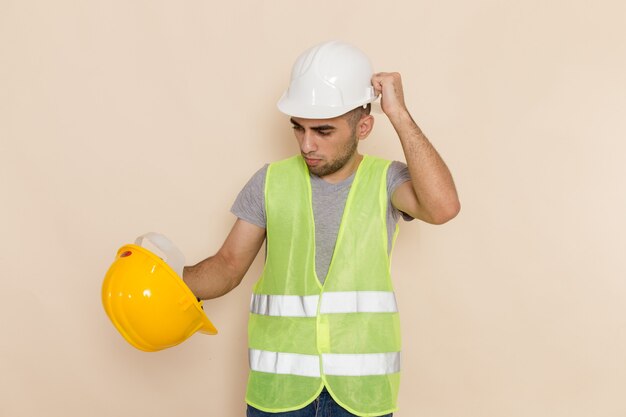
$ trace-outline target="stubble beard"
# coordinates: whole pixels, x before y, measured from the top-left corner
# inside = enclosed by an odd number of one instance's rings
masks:
[[[352,157],[357,150],[358,141],[356,139],[356,134],[352,139],[343,149],[339,156],[335,159],[327,164],[322,165],[317,167],[308,167],[310,172],[311,173],[319,177],[323,177],[334,173],[338,171],[345,166],[345,165]]]

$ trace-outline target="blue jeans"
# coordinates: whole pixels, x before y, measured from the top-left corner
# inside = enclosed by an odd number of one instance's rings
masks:
[[[287,412],[272,413],[261,411],[249,405],[248,404],[246,416],[249,417],[355,417],[355,415],[349,412],[337,404],[330,395],[326,389],[323,389],[318,398],[313,401],[312,403],[301,409]],[[391,417],[393,414],[388,414],[379,417]]]

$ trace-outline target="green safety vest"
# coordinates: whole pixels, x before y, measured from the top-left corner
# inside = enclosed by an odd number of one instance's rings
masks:
[[[315,273],[315,233],[309,172],[303,159],[299,155],[270,165],[266,174],[265,199],[267,223],[267,253],[263,274],[253,289],[248,333],[250,370],[246,398],[248,404],[266,412],[282,412],[303,408],[317,397],[325,386],[336,402],[352,413],[361,416],[377,416],[395,411],[400,377],[400,323],[390,275],[390,261],[386,220],[388,202],[386,177],[390,161],[365,155],[358,168],[347,199],[333,255],[323,286]]]

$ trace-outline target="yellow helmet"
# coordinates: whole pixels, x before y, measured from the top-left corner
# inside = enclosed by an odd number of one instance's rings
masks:
[[[106,274],[102,288],[102,303],[108,316],[121,335],[132,345],[141,350],[151,352],[168,348],[181,343],[197,332],[213,335],[217,334],[217,330],[202,310],[202,302],[197,299],[181,278],[185,258],[163,235],[149,233],[139,237],[135,243],[122,246],[118,251],[116,258]],[[168,263],[145,247],[140,246],[145,239],[165,254]]]

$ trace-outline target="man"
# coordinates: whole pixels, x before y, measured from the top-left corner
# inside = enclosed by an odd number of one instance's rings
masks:
[[[253,289],[249,327],[250,374],[247,391],[248,416],[339,416],[383,416],[395,411],[399,380],[400,337],[398,315],[389,272],[389,260],[399,217],[416,218],[432,224],[442,224],[456,216],[460,207],[452,176],[441,158],[409,114],[404,101],[401,77],[396,73],[373,73],[368,59],[361,51],[347,44],[333,41],[318,45],[304,52],[294,64],[289,88],[278,103],[279,109],[289,115],[300,150],[297,156],[265,166],[253,177],[239,195],[231,210],[238,218],[220,250],[213,256],[192,267],[185,268],[184,280],[198,297],[208,299],[223,295],[238,285],[267,238],[265,271]],[[383,111],[395,128],[406,158],[406,165],[359,154],[358,142],[367,138],[375,124],[369,106],[379,95]]]

